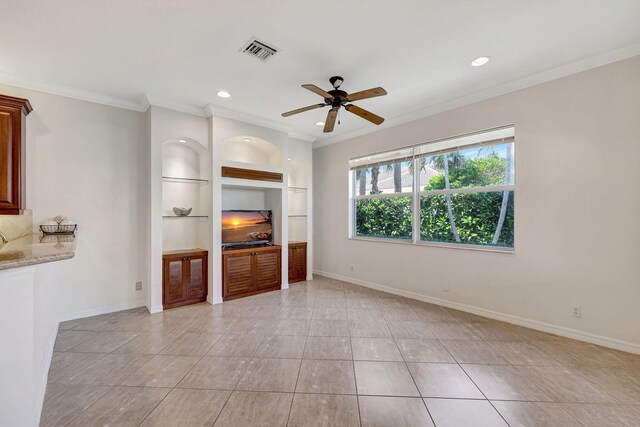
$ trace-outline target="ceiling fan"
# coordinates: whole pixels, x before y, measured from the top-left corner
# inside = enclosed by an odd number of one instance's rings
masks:
[[[379,125],[384,122],[383,118],[357,106],[349,103],[354,101],[387,95],[386,91],[380,87],[373,88],[350,94],[339,89],[344,80],[341,76],[336,76],[329,78],[334,90],[326,91],[312,84],[303,84],[302,87],[324,97],[324,103],[320,103],[283,113],[282,116],[286,117],[307,111],[327,106],[331,106],[326,119],[323,132],[327,133],[333,131],[340,106],[343,107],[348,111],[365,119],[377,125]]]

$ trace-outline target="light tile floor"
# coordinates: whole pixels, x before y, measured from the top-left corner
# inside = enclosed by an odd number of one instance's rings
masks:
[[[199,304],[150,315],[142,308],[61,323],[55,347],[41,421],[42,426],[277,426],[564,426],[640,426],[640,357],[372,290],[352,284],[319,277],[284,290],[228,302],[220,305]]]

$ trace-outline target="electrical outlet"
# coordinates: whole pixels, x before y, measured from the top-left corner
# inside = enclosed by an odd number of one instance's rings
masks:
[[[350,266],[350,270],[351,272],[355,271],[355,266],[353,265]]]
[[[571,308],[571,314],[573,318],[581,318],[581,306],[577,305],[572,305]]]
[[[449,283],[444,283],[442,287],[443,292],[448,292],[450,291],[450,287]]]
[[[136,283],[135,287],[136,291],[141,291],[142,289],[142,282],[136,282]]]

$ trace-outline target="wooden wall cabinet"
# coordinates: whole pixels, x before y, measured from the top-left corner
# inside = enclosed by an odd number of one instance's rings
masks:
[[[206,301],[208,290],[208,276],[207,272],[208,264],[208,252],[205,250],[198,249],[187,251],[171,251],[163,253],[163,308],[167,309]]]
[[[290,284],[306,280],[307,272],[307,242],[289,242],[288,247],[288,280]]]
[[[228,300],[280,289],[281,285],[281,246],[274,245],[264,247],[233,249],[227,249],[222,252],[222,270],[223,300]]]
[[[21,213],[24,208],[25,192],[25,153],[26,117],[33,109],[27,99],[18,98],[0,95],[0,214],[16,215]]]

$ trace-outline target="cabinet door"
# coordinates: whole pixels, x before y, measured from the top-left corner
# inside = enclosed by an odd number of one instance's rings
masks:
[[[187,286],[188,299],[204,298],[207,294],[208,289],[207,276],[207,257],[203,256],[194,256],[188,258],[187,264],[189,269],[188,273],[189,279]]]
[[[288,278],[290,283],[296,279],[295,266],[296,262],[295,257],[296,252],[294,247],[289,246],[288,251]]]
[[[279,286],[281,283],[281,274],[280,251],[274,251],[272,252],[257,252],[254,256],[255,282],[257,290]]]
[[[185,267],[182,256],[177,258],[164,258],[164,264],[165,268],[164,277],[163,305],[168,305],[183,301],[187,298],[186,288]]]
[[[293,264],[294,275],[296,279],[301,281],[306,279],[306,246],[297,246],[293,248],[295,253],[294,258],[294,266]]]
[[[20,168],[21,156],[21,136],[20,132],[21,118],[21,112],[17,109],[0,108],[0,213],[5,214],[18,214],[21,207],[21,172]]]
[[[249,253],[246,254],[234,255],[223,255],[223,282],[225,286],[223,290],[225,297],[228,296],[249,292],[253,290],[252,269],[252,255]]]

